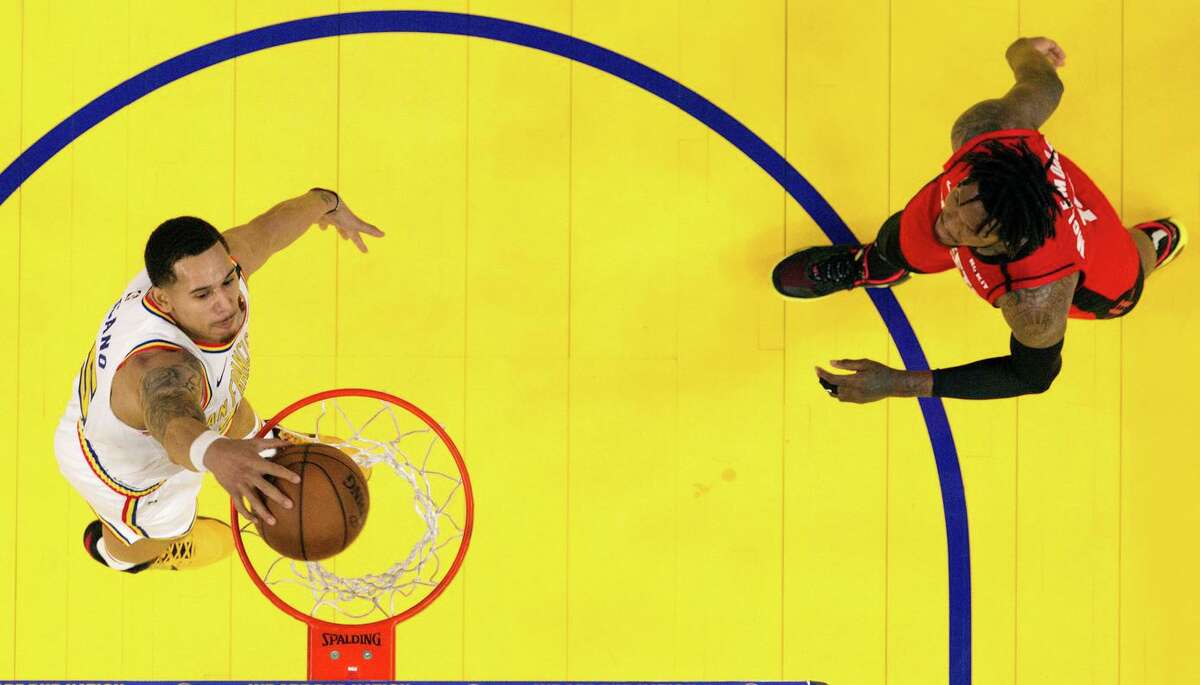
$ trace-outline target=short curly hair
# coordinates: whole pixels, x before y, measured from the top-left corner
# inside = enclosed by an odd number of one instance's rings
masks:
[[[147,272],[153,285],[161,287],[175,283],[176,277],[173,268],[175,263],[185,257],[201,254],[219,242],[229,251],[228,245],[222,234],[212,225],[200,218],[189,216],[182,216],[167,220],[158,226],[149,237],[144,252],[144,259]]]

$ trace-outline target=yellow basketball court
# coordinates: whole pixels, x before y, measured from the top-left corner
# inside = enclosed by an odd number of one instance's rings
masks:
[[[0,679],[303,679],[305,627],[264,600],[236,558],[197,572],[127,575],[103,569],[82,550],[79,533],[95,516],[58,473],[50,439],[101,316],[140,268],[147,234],[164,219],[190,213],[226,230],[316,185],[336,189],[360,216],[388,233],[365,254],[315,228],[254,276],[253,370],[248,395],[263,418],[301,397],[334,387],[373,387],[410,400],[438,419],[463,452],[475,490],[475,533],[462,572],[435,604],[396,629],[397,677],[410,680],[818,680],[834,685],[1037,684],[1181,685],[1200,682],[1200,522],[1197,412],[1200,255],[1188,254],[1151,278],[1135,312],[1117,321],[1070,321],[1062,373],[1048,393],[1011,400],[944,402],[951,451],[935,455],[925,414],[912,398],[859,405],[836,403],[818,385],[812,366],[859,356],[902,367],[898,349],[873,303],[861,290],[805,304],[777,297],[768,274],[783,255],[830,238],[784,186],[715,128],[676,104],[668,81],[638,85],[575,57],[505,39],[452,34],[431,16],[428,31],[355,31],[244,52],[160,86],[71,138],[0,203],[0,314],[6,320],[0,386],[6,453],[0,474]],[[84,2],[1,0],[0,25],[0,171],[71,115],[128,78],[202,45],[275,23],[368,10],[428,10],[496,18],[586,41],[678,82],[730,116],[790,164],[864,241],[942,167],[956,116],[1013,84],[1003,51],[1017,36],[1051,36],[1066,50],[1065,97],[1043,132],[1098,182],[1127,224],[1168,215],[1200,225],[1200,142],[1192,124],[1200,104],[1200,7],[1189,0],[768,2],[631,0]],[[932,368],[1006,354],[1005,320],[950,273],[915,278],[894,292]],[[201,496],[201,514],[228,519],[229,497],[210,477]],[[371,542],[384,564],[402,547]]]

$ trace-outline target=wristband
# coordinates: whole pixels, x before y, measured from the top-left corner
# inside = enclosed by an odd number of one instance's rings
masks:
[[[312,191],[321,191],[330,193],[334,195],[335,199],[335,207],[324,213],[327,215],[337,211],[340,207],[340,197],[337,192],[329,189],[319,187],[315,187],[309,190]]]
[[[204,465],[204,457],[207,450],[215,441],[222,438],[220,434],[210,430],[206,430],[197,437],[193,442],[189,450],[189,454],[192,464],[197,472],[203,473],[207,470]]]

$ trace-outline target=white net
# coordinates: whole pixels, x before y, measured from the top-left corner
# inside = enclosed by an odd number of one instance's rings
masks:
[[[353,458],[367,474],[371,499],[369,516],[360,538],[339,555],[322,563],[287,559],[261,544],[254,563],[266,584],[287,603],[327,620],[378,620],[405,611],[434,589],[447,572],[463,538],[467,497],[457,463],[440,436],[417,416],[391,402],[358,396],[328,398],[288,417],[275,429],[279,437],[296,442],[320,442],[334,446]],[[377,559],[394,559],[398,550],[403,556],[380,571]],[[242,535],[253,534],[252,525],[243,526]],[[298,605],[307,597],[312,607]],[[264,573],[258,561],[267,562]]]

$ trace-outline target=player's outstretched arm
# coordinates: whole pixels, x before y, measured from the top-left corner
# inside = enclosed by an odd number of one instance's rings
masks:
[[[952,147],[956,152],[968,139],[990,131],[1016,128],[1036,130],[1041,127],[1057,108],[1065,89],[1056,69],[1065,65],[1065,54],[1055,41],[1044,37],[1020,38],[1008,47],[1005,56],[1017,82],[1002,98],[985,100],[973,105],[960,116],[952,128]]]
[[[385,235],[382,231],[358,218],[334,191],[315,188],[303,195],[281,202],[248,223],[223,232],[231,253],[247,276],[257,270],[274,254],[290,245],[315,223],[323,229],[330,225],[335,226],[342,238],[352,241],[361,252],[368,251],[361,234],[379,237]]]
[[[911,371],[894,369],[869,359],[832,361],[834,368],[855,372],[850,375],[841,375],[816,367],[819,382],[831,396],[843,402],[866,403],[889,397],[927,397],[932,396],[967,399],[994,399],[1046,392],[1062,369],[1062,350],[1070,306],[1079,277],[1076,273],[1042,286],[1014,291],[1002,295],[997,301],[1012,331],[1008,356],[980,360],[956,367],[931,371]]]
[[[223,438],[209,430],[205,422],[202,406],[207,390],[203,367],[198,359],[183,350],[161,350],[141,354],[127,359],[114,378],[112,405],[114,412],[120,420],[133,428],[149,432],[163,447],[172,462],[193,471],[209,470],[234,499],[240,513],[249,518],[260,517],[270,524],[275,522],[265,508],[260,493],[286,507],[292,504],[265,476],[299,481],[298,474],[261,457],[260,451],[287,445],[286,440],[235,440]]]

